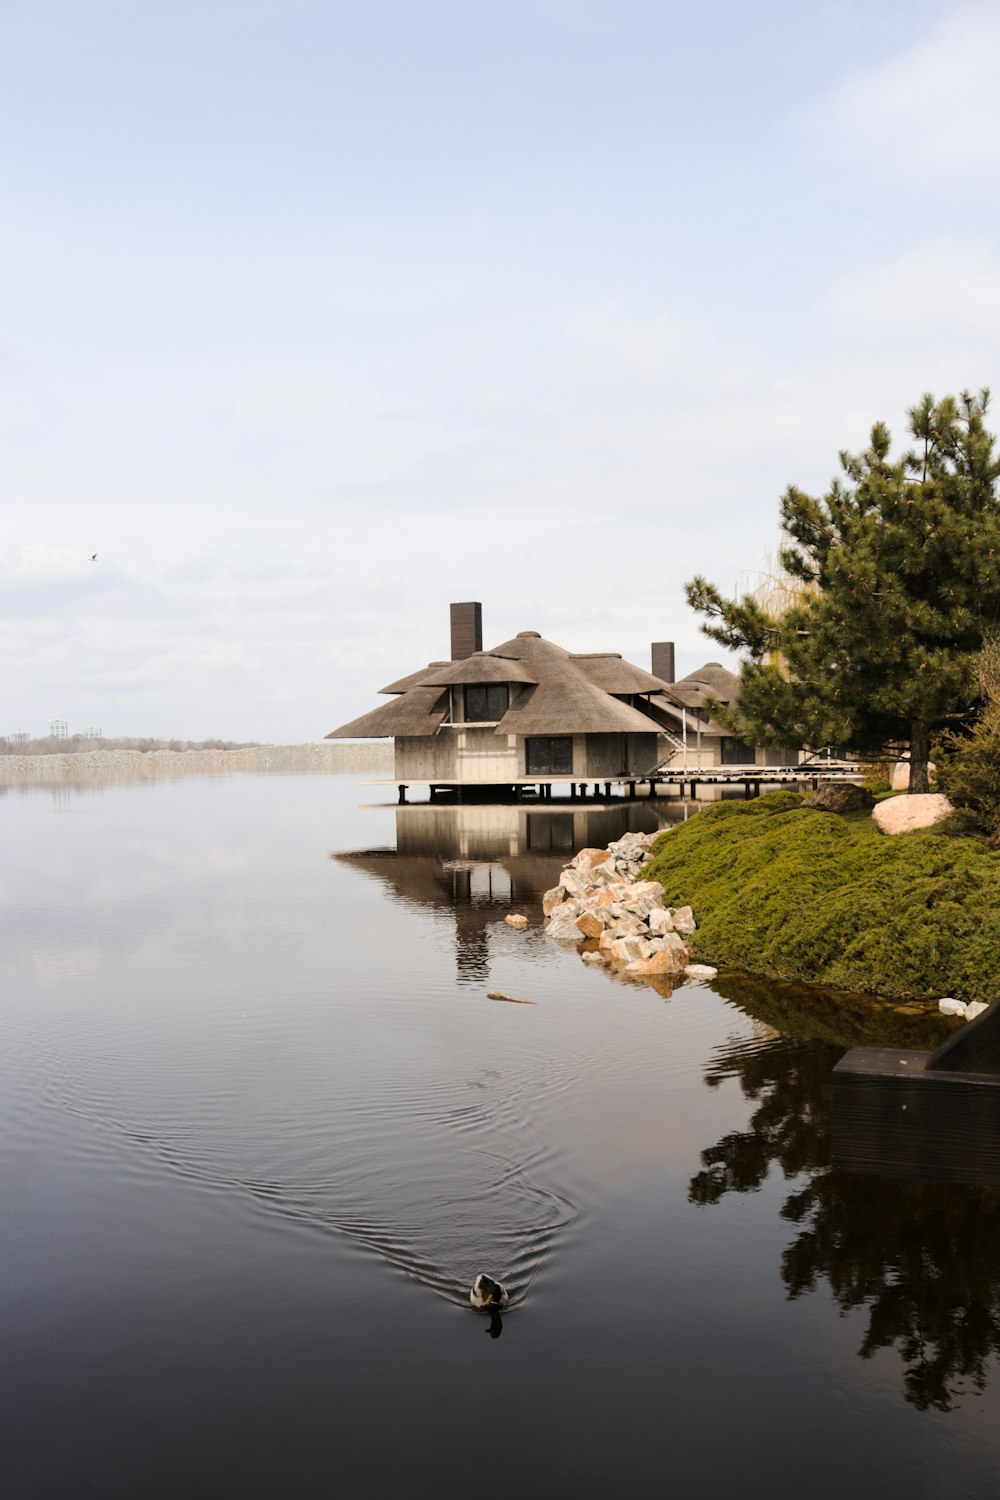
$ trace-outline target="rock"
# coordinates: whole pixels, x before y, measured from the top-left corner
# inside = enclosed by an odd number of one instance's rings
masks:
[[[641,977],[652,975],[678,975],[684,972],[687,953],[671,947],[664,947],[647,958],[641,958],[631,961],[627,966],[626,972]]]
[[[560,883],[569,897],[583,897],[587,891],[587,882],[578,870],[568,867],[562,870],[560,877]]]
[[[698,964],[689,964],[683,970],[684,974],[689,978],[710,980],[717,976],[718,970],[714,967],[708,965]]]
[[[989,1008],[988,1004],[981,1002],[970,1002],[965,1008],[965,1019],[970,1022]]]
[[[628,964],[637,959],[645,959],[650,957],[647,941],[637,936],[613,939],[609,951],[612,962],[621,965]]]
[[[931,793],[914,795],[907,794],[893,797],[878,803],[873,810],[872,818],[880,832],[889,835],[896,835],[931,826],[949,816],[952,811],[951,804],[944,795]]]
[[[952,997],[946,997],[939,1000],[938,1004],[938,1008],[941,1013],[945,1015],[966,1016],[966,1005],[962,1002]]]
[[[605,956],[599,952],[589,951],[581,955],[584,963],[595,965],[599,965],[605,963]]]
[[[672,911],[671,915],[674,928],[680,933],[693,934],[697,929],[697,925],[694,919],[691,906],[686,906]]]
[[[664,933],[674,931],[673,922],[669,911],[661,907],[651,911],[647,919],[649,928],[652,933]]]
[[[555,907],[549,915],[551,921],[574,921],[585,909],[585,903],[578,899],[572,898]]]
[[[670,947],[675,950],[682,951],[686,954],[688,950],[683,938],[675,931],[670,931],[659,935],[653,940],[660,946]]]
[[[542,907],[543,913],[546,917],[550,916],[557,907],[564,903],[567,898],[567,894],[563,885],[559,885],[545,892],[542,899]]]
[[[599,953],[604,957],[609,957],[612,944],[615,940],[613,934],[606,928],[601,934],[598,943]]]
[[[611,907],[620,901],[621,897],[624,893],[615,886],[608,886],[599,890],[594,904],[599,909]]]
[[[648,934],[649,930],[646,924],[640,918],[626,914],[620,918],[610,917],[607,926],[613,938],[624,938],[634,936],[644,936]]]
[[[874,805],[874,797],[867,788],[851,783],[832,784],[828,783],[803,799],[802,806],[838,813],[844,813],[858,811],[869,811]]]
[[[515,997],[504,992],[497,990],[488,992],[487,998],[492,1000],[525,1005],[533,1005],[538,1003],[532,1000]]]
[[[599,938],[605,927],[605,923],[601,917],[592,912],[586,911],[577,918],[576,925],[585,938]]]
[[[617,882],[621,876],[616,863],[613,859],[608,859],[602,862],[592,865],[589,872],[589,878],[592,884],[603,885],[609,885]]]
[[[585,848],[577,853],[571,862],[571,866],[583,874],[588,874],[593,864],[603,862],[607,856],[607,849]]]
[[[552,921],[546,930],[548,936],[556,941],[563,942],[578,943],[581,939],[581,934],[575,920],[558,920]]]
[[[522,914],[509,914],[504,919],[505,923],[515,929],[522,930],[528,926],[528,918]]]
[[[659,909],[664,909],[664,901],[663,888],[658,883],[648,882],[639,882],[624,903],[630,911],[647,919],[653,911]]]

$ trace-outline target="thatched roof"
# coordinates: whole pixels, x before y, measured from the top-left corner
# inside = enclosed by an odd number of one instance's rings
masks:
[[[646,694],[661,691],[664,685],[661,680],[621,657],[618,653],[571,654],[570,661],[583,672],[590,682],[607,693],[618,695]]]
[[[536,685],[522,689],[497,727],[497,735],[560,735],[576,733],[650,733],[655,729],[650,720],[593,683],[581,665],[564,649],[543,639],[534,632],[526,632],[496,648],[498,653],[510,654],[519,649],[526,664],[535,673]]]
[[[427,685],[445,685],[458,684],[477,685],[509,682],[515,684],[535,684],[538,679],[526,666],[523,660],[495,652],[474,654],[427,674],[424,680]]]
[[[733,673],[717,662],[710,662],[686,676],[678,683],[672,685],[675,690],[685,684],[691,684],[700,690],[715,697],[721,702],[727,704],[734,702],[738,699],[740,690],[740,680]]]
[[[411,688],[427,681],[433,671],[443,669],[451,664],[446,661],[435,661],[418,671],[414,672],[379,690],[380,694],[394,694],[407,692]]]
[[[453,662],[433,663],[381,690],[398,698],[334,731],[327,738],[409,737],[434,734],[448,715],[448,684],[510,683],[512,691],[510,706],[494,731],[498,735],[567,735],[575,733],[653,733],[661,723],[679,722],[681,707],[700,708],[709,692],[727,703],[738,695],[739,681],[718,663],[710,663],[679,683],[668,685],[613,653],[572,654],[529,630],[490,650]],[[655,711],[648,714],[620,700],[625,695],[645,695]],[[702,733],[723,734],[718,725],[702,720]]]
[[[438,729],[448,712],[448,694],[439,687],[416,686],[394,700],[329,733],[325,738],[332,739],[338,738],[353,739],[431,735]]]

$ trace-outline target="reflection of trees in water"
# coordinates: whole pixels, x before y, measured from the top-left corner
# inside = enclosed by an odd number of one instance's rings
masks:
[[[843,1049],[825,1042],[778,1039],[757,1047],[736,1044],[715,1054],[705,1076],[710,1086],[736,1076],[745,1096],[755,1104],[746,1131],[731,1133],[702,1153],[703,1168],[690,1182],[690,1200],[703,1205],[717,1203],[726,1193],[757,1191],[774,1165],[788,1178],[802,1179],[786,1199],[780,1215],[798,1230],[782,1256],[781,1274],[790,1298],[800,1297],[825,1280],[842,1312],[867,1307],[869,1323],[858,1354],[868,1360],[879,1350],[894,1348],[904,1365],[904,1398],[919,1409],[948,1410],[966,1389],[985,1390],[993,1361],[1000,1356],[1000,1271],[995,1254],[1000,1238],[1000,1192],[957,1184],[860,1177],[830,1169],[831,1072]]]

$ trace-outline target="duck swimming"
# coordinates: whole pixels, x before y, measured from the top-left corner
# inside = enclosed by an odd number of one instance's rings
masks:
[[[480,1273],[476,1278],[470,1293],[470,1304],[478,1310],[507,1308],[510,1298],[505,1288],[497,1281],[486,1273]]]

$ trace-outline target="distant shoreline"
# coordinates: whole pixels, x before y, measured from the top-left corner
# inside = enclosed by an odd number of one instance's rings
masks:
[[[0,756],[0,785],[61,784],[116,780],[152,779],[190,774],[213,775],[251,773],[326,774],[393,770],[393,747],[390,743],[318,743],[294,745],[265,745],[228,750],[120,750],[99,749],[83,752]]]

